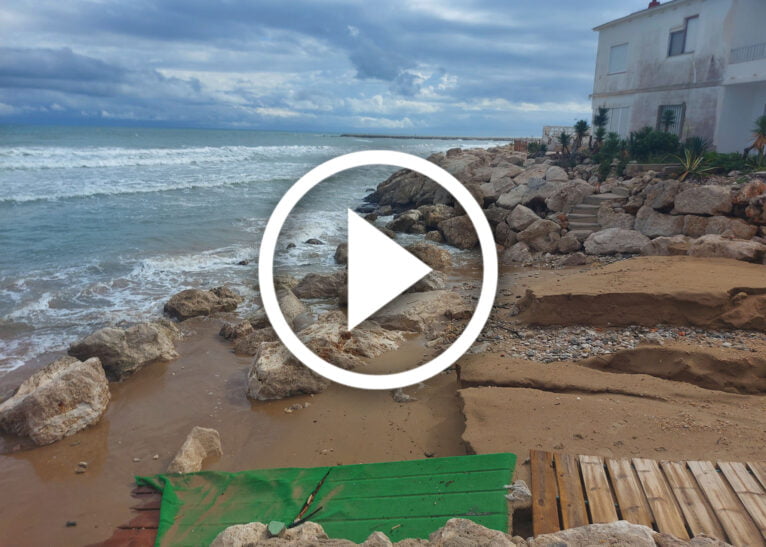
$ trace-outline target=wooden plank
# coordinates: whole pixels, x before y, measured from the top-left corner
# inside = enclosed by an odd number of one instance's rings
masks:
[[[159,524],[160,515],[160,511],[148,511],[141,511],[126,524],[118,526],[118,528],[127,529],[157,529]]]
[[[530,454],[532,494],[533,530],[535,535],[559,531],[561,529],[559,521],[557,498],[556,478],[553,467],[553,455],[548,452],[532,450]]]
[[[669,533],[681,539],[689,539],[683,518],[669,486],[657,462],[653,460],[634,458],[633,463],[637,473],[653,515],[657,528],[660,532]]]
[[[653,517],[650,509],[630,461],[624,459],[616,460],[607,458],[606,463],[623,520],[651,527],[653,526]]]
[[[749,462],[747,465],[759,481],[762,487],[766,490],[766,462]]]
[[[586,494],[592,523],[606,523],[619,521],[613,499],[612,494],[605,471],[603,458],[596,456],[581,456],[579,457]]]
[[[662,461],[661,465],[669,484],[685,518],[687,524],[693,535],[705,534],[724,540],[726,536],[718,520],[704,495],[699,489],[696,481],[687,468],[685,462],[678,462]]]
[[[764,545],[762,536],[733,492],[719,475],[712,463],[701,461],[691,461],[687,464],[693,474],[728,536],[729,543],[739,546],[760,546]]]
[[[579,527],[589,524],[578,463],[576,457],[566,454],[555,454],[554,458],[561,511],[562,528],[566,529]]]
[[[719,462],[719,467],[737,496],[742,503],[760,532],[763,538],[766,538],[766,492],[757,479],[750,474],[746,464],[735,462]]]
[[[159,510],[161,507],[162,498],[159,496],[147,496],[148,499],[144,500],[139,503],[135,505],[130,507],[133,511],[155,510]]]

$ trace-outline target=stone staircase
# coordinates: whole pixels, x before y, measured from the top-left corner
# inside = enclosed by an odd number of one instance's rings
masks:
[[[593,194],[588,196],[567,215],[569,222],[569,230],[587,237],[590,233],[600,230],[601,226],[598,223],[597,214],[600,207],[603,203],[609,203],[618,206],[624,204],[627,200],[627,192],[618,187],[614,193]]]

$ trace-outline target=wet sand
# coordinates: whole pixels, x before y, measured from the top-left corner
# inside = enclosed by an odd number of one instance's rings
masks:
[[[421,387],[405,390],[419,400],[408,403],[395,403],[388,391],[362,391],[333,385],[326,393],[271,402],[253,402],[246,398],[246,372],[252,358],[233,355],[230,344],[219,337],[220,320],[188,320],[182,327],[195,331],[177,345],[181,357],[172,363],[150,365],[123,383],[111,384],[112,400],[103,420],[95,426],[52,445],[23,450],[0,456],[0,529],[5,540],[18,545],[80,545],[104,540],[111,535],[115,527],[131,519],[130,506],[136,503],[130,496],[134,476],[162,473],[193,425],[217,428],[221,434],[224,456],[207,464],[206,469],[234,471],[257,468],[345,464],[420,459],[427,453],[437,456],[463,455],[465,451],[461,438],[463,423],[456,397],[456,374],[441,374]],[[417,362],[423,357],[418,341],[409,341],[402,355]],[[24,444],[18,439],[0,437],[0,452],[7,452]],[[288,414],[283,409],[296,403],[308,402],[311,406]],[[89,462],[86,473],[74,473],[80,461]],[[382,372],[383,359],[379,359],[368,372]],[[65,527],[68,520],[78,523],[76,527]]]

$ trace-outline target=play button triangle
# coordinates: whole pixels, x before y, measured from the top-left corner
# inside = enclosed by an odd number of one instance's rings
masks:
[[[426,275],[432,271],[432,269],[358,215],[349,209],[348,214],[348,331],[354,328]]]

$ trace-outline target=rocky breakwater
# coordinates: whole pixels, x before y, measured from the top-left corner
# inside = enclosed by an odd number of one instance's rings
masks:
[[[505,263],[529,263],[561,255],[584,252],[579,263],[610,255],[680,255],[729,258],[759,263],[766,261],[766,181],[756,176],[745,182],[728,179],[721,184],[699,184],[659,178],[652,171],[635,178],[599,180],[592,165],[578,165],[572,168],[559,167],[552,158],[530,158],[507,147],[489,149],[453,150],[427,158],[459,179],[483,207]],[[463,249],[475,248],[478,244],[471,222],[451,196],[433,182],[418,174],[404,170],[396,173],[380,184],[366,199],[377,206],[374,215],[395,215],[385,228],[398,232],[424,234],[426,238]]]

